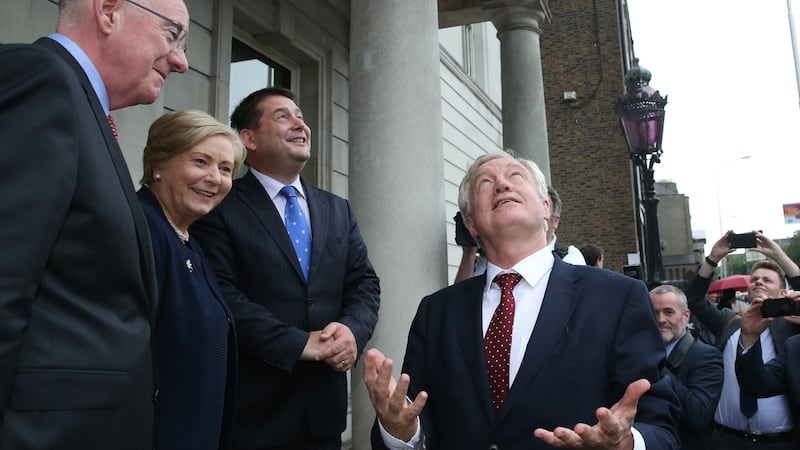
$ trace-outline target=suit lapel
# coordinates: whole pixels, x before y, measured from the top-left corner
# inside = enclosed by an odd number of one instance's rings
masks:
[[[314,275],[321,259],[327,240],[330,227],[328,222],[332,216],[330,211],[331,206],[327,200],[321,195],[319,190],[309,186],[301,179],[307,201],[311,222],[312,237],[311,254],[311,261],[309,269],[309,282]],[[342,243],[346,246],[350,243]],[[299,270],[299,262],[297,265]]]
[[[486,273],[474,277],[458,285],[465,290],[456,293],[457,300],[464,307],[453,308],[457,334],[457,341],[460,346],[466,366],[466,374],[469,378],[475,391],[476,398],[479,398],[489,421],[494,421],[495,413],[491,400],[486,360],[483,342],[482,315],[482,306],[483,292],[486,282]]]
[[[542,368],[552,353],[557,351],[557,345],[566,333],[570,332],[570,326],[569,321],[576,307],[582,291],[577,283],[579,276],[575,268],[556,257],[544,296],[542,305],[525,353],[522,363],[498,416],[499,421],[520,397],[514,393],[524,392]]]
[[[667,361],[667,365],[672,369],[678,369],[684,361],[694,341],[694,337],[688,331],[681,339],[680,341],[674,348],[669,355]]]
[[[133,218],[139,248],[141,269],[147,295],[146,304],[151,322],[154,323],[157,311],[157,290],[154,259],[148,226],[132,184],[130,172],[122,154],[121,149],[108,123],[108,119],[86,74],[71,54],[59,44],[48,38],[41,38],[35,44],[44,46],[54,52],[67,62],[75,73],[82,86],[93,112],[107,149],[115,169],[117,177],[125,196]]]
[[[727,318],[726,322],[719,335],[716,344],[718,350],[723,351],[726,343],[735,332],[740,329],[740,320],[739,315],[733,312],[730,312],[730,316]]]
[[[781,317],[777,317],[773,321],[769,328],[775,347],[776,355],[785,352],[785,341],[798,332],[798,328],[794,325]]]
[[[281,217],[275,205],[264,188],[249,170],[236,185],[236,194],[242,202],[258,219],[262,224],[270,237],[287,259],[302,280],[303,276],[296,254]]]

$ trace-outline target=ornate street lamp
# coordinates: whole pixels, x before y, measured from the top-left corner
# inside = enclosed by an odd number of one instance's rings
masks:
[[[665,108],[667,97],[663,97],[649,85],[652,76],[650,72],[638,65],[638,59],[634,59],[633,65],[625,75],[626,92],[624,97],[618,98],[615,104],[615,111],[620,117],[628,145],[629,155],[634,165],[635,173],[635,187],[637,200],[641,200],[645,212],[643,220],[638,212],[639,206],[637,201],[637,223],[640,227],[640,247],[644,254],[642,260],[645,264],[646,282],[649,287],[663,283],[663,271],[657,213],[658,201],[655,196],[654,164],[659,163],[662,152],[662,143]]]

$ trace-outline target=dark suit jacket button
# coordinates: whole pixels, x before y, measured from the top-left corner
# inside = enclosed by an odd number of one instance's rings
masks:
[[[494,444],[488,447],[489,450],[500,450],[500,447],[498,445],[494,445]]]
[[[310,307],[314,304],[314,300],[315,299],[311,298],[307,300],[307,306]]]
[[[157,403],[158,401],[159,392],[161,392],[157,389],[156,389],[153,395],[153,399],[152,397],[153,403]]]

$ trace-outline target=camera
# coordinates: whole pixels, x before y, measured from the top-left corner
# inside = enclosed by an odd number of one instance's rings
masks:
[[[748,232],[750,233],[732,234],[728,237],[728,243],[731,248],[753,248],[757,247],[757,242],[755,232]]]
[[[623,274],[636,279],[643,280],[643,273],[641,265],[626,265],[623,269]]]
[[[761,308],[762,317],[776,317],[792,315],[800,315],[800,303],[788,298],[781,298],[777,299],[765,299]]]

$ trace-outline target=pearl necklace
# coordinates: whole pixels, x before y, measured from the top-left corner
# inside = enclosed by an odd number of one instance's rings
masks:
[[[184,244],[188,243],[189,238],[189,234],[188,231],[186,232],[181,231],[167,216],[167,219],[169,223],[179,238]]]

